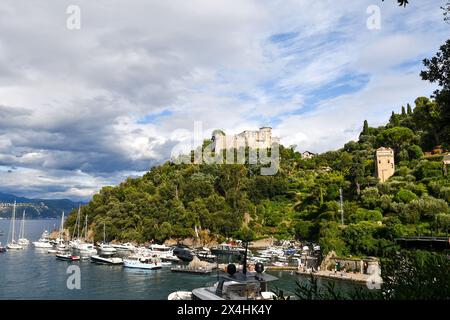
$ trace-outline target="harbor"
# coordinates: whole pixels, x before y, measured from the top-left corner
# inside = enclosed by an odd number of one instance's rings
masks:
[[[22,250],[11,250],[0,255],[0,281],[2,285],[0,292],[0,299],[153,299],[166,300],[171,293],[177,291],[188,291],[214,283],[227,264],[223,263],[218,264],[211,272],[174,272],[171,268],[188,268],[189,262],[174,262],[169,266],[154,270],[126,268],[122,265],[92,263],[90,259],[82,259],[75,261],[67,261],[56,259],[55,255],[48,252],[48,248],[36,248],[31,244]],[[279,278],[271,284],[270,290],[282,289],[286,292],[294,293],[296,286],[296,281],[307,281],[309,277],[296,274],[292,267],[271,267],[267,264],[266,273]],[[46,229],[51,230],[58,227],[60,220],[28,220],[26,224],[26,236],[33,242],[42,236],[42,230]],[[67,288],[68,267],[74,265],[80,267],[81,285],[79,290],[71,290]],[[349,290],[355,286],[341,281],[336,285],[344,290]],[[5,230],[9,229],[10,220],[1,220],[0,229]],[[4,236],[0,236],[0,242],[6,244],[8,232]],[[319,282],[324,286],[328,281],[324,279]]]

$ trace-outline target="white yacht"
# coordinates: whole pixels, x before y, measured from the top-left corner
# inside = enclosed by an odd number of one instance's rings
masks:
[[[177,262],[181,260],[178,257],[174,255],[174,248],[172,247],[168,247],[164,245],[153,244],[149,246],[149,250],[148,254],[151,255],[155,255],[159,257],[162,261]]]
[[[162,267],[161,261],[157,258],[153,257],[148,257],[132,256],[125,259],[123,259],[123,261],[124,267],[131,268],[143,269],[150,270],[161,269]]]
[[[38,241],[33,242],[33,245],[37,248],[53,248],[53,246],[50,242],[49,238],[49,234],[47,230],[45,230]]]

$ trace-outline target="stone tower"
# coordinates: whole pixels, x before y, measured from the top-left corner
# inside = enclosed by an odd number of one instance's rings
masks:
[[[377,176],[379,180],[383,183],[389,179],[395,173],[394,153],[393,149],[382,147],[376,150],[376,162]]]

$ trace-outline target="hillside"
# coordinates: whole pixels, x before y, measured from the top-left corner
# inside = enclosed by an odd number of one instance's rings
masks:
[[[83,216],[87,214],[96,239],[101,239],[104,222],[109,239],[145,241],[192,237],[197,229],[201,240],[234,236],[238,238],[244,222],[258,239],[269,236],[317,241],[325,251],[333,250],[342,255],[380,255],[392,245],[395,237],[413,235],[446,235],[450,224],[450,176],[444,174],[441,150],[450,147],[450,82],[448,77],[450,50],[450,40],[443,45],[435,58],[423,61],[428,70],[421,73],[422,79],[438,83],[440,87],[432,98],[418,97],[414,106],[402,107],[400,114],[393,112],[386,126],[372,127],[365,120],[358,141],[350,141],[339,150],[327,152],[311,159],[301,159],[301,155],[293,149],[280,146],[280,169],[275,176],[261,176],[259,166],[246,164],[238,165],[176,164],[169,162],[153,168],[142,177],[128,180],[115,187],[104,187],[82,211]],[[380,147],[391,147],[395,153],[395,175],[383,184],[375,177],[374,151]],[[344,225],[341,225],[340,188],[343,192]],[[76,217],[73,213],[68,219],[67,226],[72,226]]]
[[[0,217],[5,218],[11,216],[12,209],[12,205],[16,200],[18,209],[21,213],[23,209],[26,209],[28,219],[29,218],[55,218],[61,216],[62,211],[69,212],[78,207],[80,203],[73,202],[67,199],[31,199],[22,197],[18,197],[10,194],[0,193]]]

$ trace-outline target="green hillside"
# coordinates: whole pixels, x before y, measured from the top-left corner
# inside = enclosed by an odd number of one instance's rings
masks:
[[[152,239],[160,241],[170,238],[180,239],[193,236],[195,227],[199,228],[202,239],[236,236],[245,219],[257,238],[270,236],[318,241],[325,251],[334,250],[340,254],[377,255],[390,245],[395,237],[410,235],[442,235],[447,233],[450,222],[450,177],[444,175],[442,155],[426,156],[423,151],[432,151],[437,144],[449,149],[450,141],[449,127],[450,119],[448,72],[450,40],[441,49],[441,60],[424,61],[428,70],[421,73],[422,78],[439,84],[441,89],[435,92],[434,98],[418,97],[413,106],[402,107],[399,113],[393,112],[388,125],[373,128],[365,121],[358,141],[349,141],[341,150],[327,152],[308,160],[301,159],[300,152],[280,146],[280,169],[275,176],[260,176],[260,167],[252,165],[179,165],[169,162],[153,168],[142,177],[128,180],[115,187],[104,187],[81,212],[89,215],[90,226],[99,240],[102,236],[104,222],[109,237],[119,240],[147,241]],[[375,176],[374,151],[381,146],[394,148],[397,172],[386,182],[381,184]],[[339,198],[340,187],[343,191],[344,205],[344,225],[341,225]],[[69,227],[73,224],[75,217],[73,213],[66,222]]]

